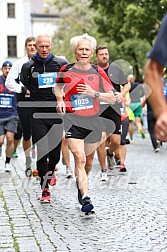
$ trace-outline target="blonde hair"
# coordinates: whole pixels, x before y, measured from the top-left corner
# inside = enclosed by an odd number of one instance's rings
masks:
[[[85,33],[82,35],[76,36],[71,38],[70,43],[70,44],[72,47],[73,51],[75,51],[79,43],[79,41],[86,40],[88,40],[90,42],[91,46],[92,53],[94,51],[95,51],[97,44],[97,42],[95,38],[89,35],[87,34],[89,33]]]

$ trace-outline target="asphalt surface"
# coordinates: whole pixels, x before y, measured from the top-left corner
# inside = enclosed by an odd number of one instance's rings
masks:
[[[18,148],[19,157],[16,159],[12,158],[12,162],[13,168],[10,174],[4,172],[4,150],[5,146],[3,146],[3,157],[0,161],[0,252],[71,252],[134,252],[167,252],[167,147],[167,143],[164,144],[159,153],[154,153],[151,144],[148,134],[146,134],[146,139],[141,139],[137,132],[135,133],[134,144],[127,145],[127,158],[125,163],[127,168],[127,173],[123,175],[120,174],[117,168],[110,172],[107,182],[102,182],[100,178],[100,167],[96,156],[95,158],[92,171],[89,178],[89,192],[93,203],[95,207],[95,214],[91,216],[87,217],[80,211],[77,200],[77,192],[74,179],[67,179],[65,176],[65,167],[59,161],[57,176],[57,185],[51,188],[52,200],[50,204],[41,204],[39,200],[41,193],[39,183],[35,178],[30,180],[25,177],[25,159],[23,154],[22,147]],[[71,166],[73,167],[73,159],[71,156]]]

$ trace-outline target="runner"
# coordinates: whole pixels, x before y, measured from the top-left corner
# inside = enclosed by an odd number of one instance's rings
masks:
[[[107,159],[108,169],[112,170],[114,168],[115,164],[120,165],[119,157],[114,156],[114,151],[120,146],[121,138],[121,114],[122,100],[125,95],[130,89],[130,85],[121,70],[118,65],[109,63],[109,54],[107,46],[99,45],[96,50],[96,55],[97,65],[101,67],[106,73],[110,78],[115,89],[116,104],[113,106],[109,106],[105,104],[101,104],[101,111],[100,116],[103,121],[103,136],[102,143],[97,149],[98,156],[102,171],[101,176],[102,181],[107,181],[106,153],[106,138],[107,140],[107,146],[109,147],[107,150]],[[123,86],[122,91],[120,88],[120,84],[124,85]]]
[[[55,56],[51,53],[52,43],[52,39],[50,35],[42,34],[36,37],[36,45],[37,53],[27,62],[23,65],[20,76],[21,81],[30,92],[30,97],[31,101],[30,104],[32,106],[31,111],[31,117],[32,135],[33,139],[36,144],[37,148],[37,160],[36,164],[38,172],[40,179],[40,183],[42,191],[41,203],[49,203],[51,200],[50,194],[49,185],[56,185],[56,177],[54,176],[54,172],[56,164],[58,163],[60,158],[61,144],[63,132],[63,125],[62,120],[60,115],[56,114],[56,100],[55,96],[53,92],[53,88],[55,84],[55,80],[58,72],[61,66],[68,63],[67,61],[61,58]]]
[[[92,167],[94,152],[97,147],[97,143],[101,140],[101,121],[99,120],[100,102],[102,100],[108,103],[114,104],[115,100],[113,92],[113,87],[108,77],[102,69],[90,63],[94,51],[96,47],[96,41],[94,37],[90,37],[86,32],[85,34],[71,38],[70,42],[76,58],[76,62],[62,67],[55,88],[55,93],[57,97],[57,110],[60,114],[65,115],[64,121],[65,119],[66,138],[68,139],[69,147],[74,157],[75,167],[75,173],[78,190],[79,202],[82,204],[81,211],[87,213],[91,211],[94,207],[88,194],[88,175]],[[102,86],[104,92],[100,92],[100,86]],[[65,92],[65,102],[63,99],[63,95]]]
[[[6,142],[7,140],[6,147],[5,172],[10,172],[11,168],[10,161],[14,147],[14,135],[17,131],[18,118],[17,115],[17,105],[15,93],[8,90],[5,86],[5,81],[10,70],[13,64],[9,61],[5,61],[2,65],[2,74],[0,77],[0,148],[2,148],[2,144],[4,143],[4,138],[6,134]]]
[[[122,100],[121,117],[121,141],[120,145],[114,152],[115,156],[119,157],[120,163],[117,167],[118,169],[119,167],[119,172],[126,172],[127,170],[125,164],[126,155],[127,151],[126,145],[128,141],[126,138],[127,136],[129,124],[129,118],[127,110],[130,106],[130,101],[129,92],[127,92],[125,96]]]
[[[8,89],[12,91],[17,93],[17,99],[18,105],[17,107],[20,124],[23,135],[23,147],[25,155],[26,161],[26,169],[29,169],[31,166],[31,159],[30,155],[31,145],[31,136],[32,136],[30,120],[31,112],[31,108],[27,107],[23,107],[19,106],[19,102],[26,102],[30,101],[30,94],[28,90],[22,85],[25,84],[20,82],[20,75],[21,69],[23,64],[29,60],[36,52],[35,43],[36,45],[35,38],[33,37],[30,37],[26,38],[25,43],[26,56],[22,58],[17,60],[13,65],[7,78],[5,84]]]
[[[130,102],[130,108],[133,112],[134,116],[134,120],[130,120],[129,125],[129,129],[130,141],[133,142],[133,137],[134,129],[133,131],[134,123],[132,122],[135,122],[137,129],[142,139],[145,139],[145,135],[142,124],[142,101],[146,100],[145,99],[145,96],[144,91],[143,84],[136,81],[135,80],[135,76],[131,74],[129,75],[128,76],[128,80],[131,84],[130,95],[131,104]]]

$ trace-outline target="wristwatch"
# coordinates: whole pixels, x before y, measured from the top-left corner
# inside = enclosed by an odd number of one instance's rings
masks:
[[[100,92],[95,91],[94,96],[95,99],[99,97],[100,97]]]

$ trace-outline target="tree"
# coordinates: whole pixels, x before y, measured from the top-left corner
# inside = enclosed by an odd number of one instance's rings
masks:
[[[71,48],[69,43],[72,36],[81,35],[86,32],[90,35],[95,37],[99,44],[100,43],[104,43],[106,39],[100,38],[100,37],[97,31],[97,26],[94,21],[94,18],[96,11],[93,10],[90,6],[91,1],[87,0],[66,0],[62,1],[56,0],[49,0],[47,1],[49,5],[53,5],[59,10],[60,14],[60,19],[58,25],[58,29],[55,33],[53,39],[53,52],[56,54],[61,55],[65,55],[69,62],[73,62],[75,59]],[[95,58],[93,58],[94,62]]]
[[[146,54],[152,44],[154,40],[160,25],[162,18],[166,11],[167,7],[167,0],[159,0],[161,1],[153,0],[121,0],[117,1],[113,0],[104,1],[100,0],[92,0],[91,6],[96,10],[98,14],[95,18],[95,22],[98,26],[98,32],[102,35],[100,36],[105,36],[107,41],[110,42],[111,40],[115,41],[116,47],[117,57],[122,57],[131,61],[133,65],[135,73],[139,79],[142,74],[142,70],[144,66],[146,59]]]

